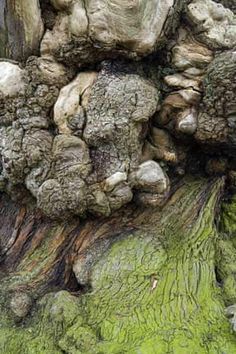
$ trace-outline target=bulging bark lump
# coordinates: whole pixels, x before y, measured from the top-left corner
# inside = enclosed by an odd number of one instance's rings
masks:
[[[114,0],[108,2],[103,0],[81,1],[83,0],[69,1],[55,1],[52,2],[56,9],[66,9],[66,12],[59,14],[53,29],[46,32],[41,44],[41,55],[52,55],[61,61],[70,61],[78,65],[113,57],[119,55],[123,55],[127,57],[134,58],[142,57],[154,51],[163,40],[166,31],[165,24],[168,17],[175,2],[174,0],[163,1],[159,0],[124,1]]]

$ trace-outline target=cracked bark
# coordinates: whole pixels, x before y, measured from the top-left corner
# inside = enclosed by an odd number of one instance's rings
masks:
[[[236,232],[235,87],[235,14],[210,0],[170,1],[150,0],[151,9],[162,11],[163,23],[158,38],[155,19],[146,10],[145,1],[135,2],[113,0],[108,7],[105,1],[67,0],[40,1],[42,16],[38,1],[0,1],[0,118],[0,191],[0,353],[19,354],[122,354],[169,354],[234,354],[236,350]],[[116,21],[121,15],[127,28],[126,37]],[[235,10],[232,1],[220,1],[225,6]],[[80,27],[72,27],[71,22],[82,18]],[[88,29],[82,28],[85,14]],[[96,24],[96,33],[90,33]]]

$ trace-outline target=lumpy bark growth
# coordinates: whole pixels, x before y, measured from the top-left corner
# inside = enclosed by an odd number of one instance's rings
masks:
[[[97,0],[0,1],[0,143],[0,231],[0,273],[2,285],[0,293],[0,353],[98,353],[225,353],[236,353],[236,317],[235,242],[236,128],[235,124],[236,104],[236,19],[234,3],[229,1],[195,0],[106,1]]]

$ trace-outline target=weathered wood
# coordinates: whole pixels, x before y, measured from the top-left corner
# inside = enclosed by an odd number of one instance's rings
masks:
[[[71,265],[68,261],[68,252],[79,230],[79,222],[65,223],[59,223],[53,222],[43,216],[39,211],[22,206],[17,205],[10,201],[6,196],[2,196],[0,206],[0,242],[1,270],[14,279],[11,286],[12,290],[27,289],[37,294],[46,292],[52,288],[66,288],[70,281],[71,269]]]
[[[43,24],[38,0],[0,0],[0,57],[8,58],[16,60],[24,60],[30,55],[38,53],[40,41],[43,34]]]

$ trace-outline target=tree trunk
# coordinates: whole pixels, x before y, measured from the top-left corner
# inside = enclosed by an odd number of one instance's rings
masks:
[[[0,6],[1,10],[0,15],[0,57],[9,57],[16,60],[22,60],[33,54],[37,54],[39,49],[39,45],[43,32],[43,23],[40,14],[40,10],[38,0],[0,0]]]
[[[204,0],[182,1],[147,1],[61,0],[42,1],[0,0],[0,150],[1,158],[0,191],[0,353],[18,354],[92,354],[227,353],[236,354],[236,200],[235,196],[236,174],[235,146],[236,139],[235,116],[236,109],[235,10],[234,2]]]

